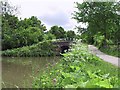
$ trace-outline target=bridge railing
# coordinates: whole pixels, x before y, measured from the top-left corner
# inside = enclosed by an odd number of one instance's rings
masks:
[[[75,39],[71,38],[59,38],[61,39],[56,39],[56,41],[73,41]]]
[[[51,41],[56,42],[71,42],[71,44],[75,43],[73,44],[77,43],[81,43],[82,42],[81,39],[74,39],[76,38],[70,39],[63,38],[59,39],[54,39]]]

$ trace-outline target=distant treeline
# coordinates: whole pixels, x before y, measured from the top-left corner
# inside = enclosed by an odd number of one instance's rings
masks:
[[[41,42],[45,40],[49,40],[63,38],[72,39],[77,36],[76,35],[75,32],[71,30],[67,31],[66,31],[60,26],[52,26],[50,30],[47,30],[45,25],[43,24],[42,23],[37,17],[33,16],[32,16],[29,18],[24,18],[23,20],[18,18],[12,11],[15,11],[16,10],[15,7],[11,6],[8,2],[2,2],[2,7],[3,5],[2,11],[3,9],[2,18],[2,50],[13,49],[13,48],[17,48],[25,46],[29,46],[34,44],[38,44],[36,43]],[[13,7],[14,8],[9,8],[9,7]]]

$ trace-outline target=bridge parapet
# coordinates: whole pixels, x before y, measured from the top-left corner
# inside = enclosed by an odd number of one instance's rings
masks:
[[[56,53],[61,54],[59,53],[64,53],[65,51],[69,51],[68,50],[73,42],[74,41],[55,41],[54,40],[53,45],[57,46],[55,50],[56,50]]]

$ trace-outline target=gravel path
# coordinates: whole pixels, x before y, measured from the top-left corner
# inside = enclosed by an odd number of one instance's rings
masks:
[[[88,48],[92,54],[94,54],[105,61],[117,66],[120,67],[119,61],[120,63],[120,58],[108,55],[104,53],[99,50],[98,51],[98,47],[97,49],[96,47],[92,45],[88,45]]]

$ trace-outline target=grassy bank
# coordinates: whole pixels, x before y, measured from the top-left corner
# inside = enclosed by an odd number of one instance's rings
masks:
[[[55,67],[47,69],[49,70],[44,72],[43,73],[43,74],[36,78],[34,84],[33,82],[33,87],[36,88],[116,88],[119,86],[120,86],[118,83],[118,68],[108,63],[103,61],[99,58],[95,56],[88,52],[87,45],[81,44],[77,44],[72,47],[71,52],[66,53],[62,59]]]
[[[120,57],[120,51],[119,51],[117,46],[112,46],[114,47],[104,48],[100,48],[100,52],[101,51],[109,55],[116,56],[116,57]]]
[[[40,42],[36,44],[29,46],[27,46],[23,47],[10,50],[8,50],[2,51],[2,56],[15,56],[13,57],[20,56],[29,56],[27,57],[32,56],[49,56],[54,55],[54,47],[52,43],[52,41],[42,41],[44,42]]]

